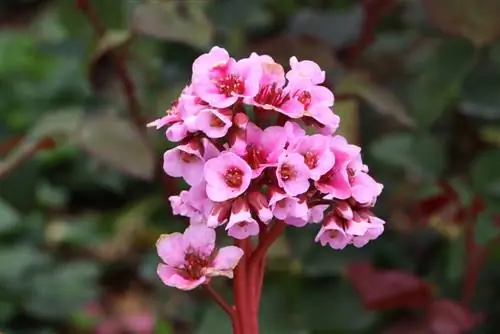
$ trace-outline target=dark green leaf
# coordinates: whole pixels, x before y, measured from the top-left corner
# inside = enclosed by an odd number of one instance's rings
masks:
[[[19,223],[20,219],[18,212],[14,209],[11,205],[0,198],[0,233],[10,229]]]
[[[307,328],[317,331],[332,331],[344,333],[354,333],[360,331],[366,331],[376,322],[376,316],[373,312],[364,311],[358,297],[352,288],[346,282],[317,281],[304,281],[305,284],[300,293],[304,296],[299,305],[300,311]]]
[[[462,40],[446,40],[441,43],[435,52],[428,60],[416,81],[411,87],[411,99],[413,116],[416,122],[422,127],[427,127],[432,125],[454,101],[458,99],[465,79],[476,62],[476,51],[472,45]]]
[[[473,184],[476,190],[484,194],[500,197],[500,172],[499,168],[500,164],[500,150],[490,150],[483,153],[473,162],[472,169],[472,178]]]
[[[126,119],[113,114],[102,114],[86,118],[82,123],[78,134],[75,140],[77,145],[88,153],[104,163],[135,177],[146,179],[152,179],[154,172],[156,159],[152,151],[145,140],[131,122]]]
[[[467,115],[481,118],[487,120],[496,120],[500,119],[500,96],[498,92],[500,88],[500,67],[496,67],[489,63],[482,63],[477,66],[464,83],[464,87],[460,105],[462,113]]]
[[[477,244],[482,245],[486,245],[495,238],[499,234],[499,230],[495,223],[494,217],[492,212],[482,212],[478,217],[475,226],[475,240]]]
[[[182,8],[188,12],[181,12],[180,3],[175,1],[167,1],[144,4],[139,4],[135,9],[133,15],[133,28],[135,32],[146,35],[170,41],[177,41],[186,43],[202,49],[209,47],[212,41],[214,30],[211,23],[206,17],[203,10],[206,4],[203,2],[187,2]]]
[[[44,272],[38,275],[34,278],[31,292],[26,306],[29,311],[40,317],[50,319],[55,319],[69,315],[82,307],[87,302],[94,298],[96,292],[94,284],[98,273],[96,264],[88,262],[74,262],[58,268],[54,268],[52,272]]]

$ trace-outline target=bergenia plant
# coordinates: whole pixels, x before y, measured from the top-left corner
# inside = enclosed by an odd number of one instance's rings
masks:
[[[334,94],[324,85],[326,73],[314,62],[291,57],[288,72],[268,55],[251,54],[248,58],[235,60],[222,47],[213,47],[209,52],[198,57],[193,64],[191,81],[164,116],[148,124],[158,129],[166,127],[166,138],[179,144],[164,153],[164,172],[170,176],[183,178],[190,188],[170,198],[173,214],[189,217],[189,225],[183,233],[173,233],[160,236],[156,246],[161,261],[157,270],[158,276],[165,285],[183,290],[204,287],[231,318],[234,334],[258,334],[259,304],[264,276],[267,250],[286,228],[301,228],[311,224],[318,226],[315,242],[339,251],[350,245],[361,247],[382,234],[385,222],[370,212],[383,187],[368,174],[368,168],[362,161],[359,147],[348,143],[344,137],[335,134],[341,119],[333,112]],[[218,276],[233,279],[234,302],[225,301],[211,286],[211,280]],[[234,240],[234,245],[220,247],[216,246],[216,230],[221,230]]]

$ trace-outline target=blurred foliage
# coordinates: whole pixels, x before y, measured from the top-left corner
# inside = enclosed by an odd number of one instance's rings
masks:
[[[334,1],[310,0],[200,0],[184,1],[96,0],[90,2],[108,30],[100,37],[71,0],[8,0],[0,3],[0,333],[71,333],[230,333],[226,316],[200,291],[186,294],[163,287],[154,274],[157,260],[153,245],[158,234],[181,229],[186,222],[172,215],[166,198],[184,186],[159,173],[161,153],[169,145],[162,134],[138,131],[130,114],[130,103],[124,94],[117,56],[123,58],[134,84],[144,122],[160,116],[189,79],[192,60],[215,44],[224,46],[238,58],[252,51],[269,54],[286,65],[290,56],[317,61],[328,72],[328,83],[336,94],[336,110],[343,118],[340,132],[364,148],[364,155],[375,176],[386,186],[377,213],[388,222],[385,235],[362,249],[330,250],[313,243],[314,230],[291,228],[272,250],[262,304],[261,327],[262,334],[393,333],[465,333],[497,333],[500,329],[500,279],[498,233],[500,200],[500,2],[493,0],[350,0]],[[224,293],[230,285],[221,279],[217,287]]]

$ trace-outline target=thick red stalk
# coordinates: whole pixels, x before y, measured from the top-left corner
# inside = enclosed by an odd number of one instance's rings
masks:
[[[239,334],[255,334],[251,332],[250,315],[250,309],[251,305],[249,295],[251,290],[249,287],[249,277],[247,269],[247,265],[251,248],[250,242],[249,238],[244,240],[235,240],[236,247],[237,246],[244,250],[244,255],[235,269],[234,275],[233,290],[239,327],[241,330]]]

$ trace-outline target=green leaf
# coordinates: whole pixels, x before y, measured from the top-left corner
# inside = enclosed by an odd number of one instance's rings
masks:
[[[183,6],[183,10],[181,13],[179,2],[173,1],[142,4],[137,5],[133,13],[133,21],[132,23],[134,32],[165,40],[183,42],[202,49],[209,47],[211,45],[214,32],[214,28],[204,13],[205,2],[186,2]]]
[[[354,72],[348,72],[336,89],[336,94],[348,94],[357,95],[373,107],[375,111],[379,112],[384,115],[390,116],[400,123],[407,126],[413,127],[414,123],[405,107],[393,92],[373,81],[366,73],[353,71]]]
[[[149,180],[154,177],[155,163],[156,161],[154,153],[132,123],[126,119],[113,114],[105,113],[85,118],[75,139],[76,145],[103,163],[135,177]]]
[[[500,166],[500,150],[490,150],[482,153],[472,164],[472,182],[475,189],[482,194],[491,196],[500,197],[500,171],[498,167]]]
[[[481,62],[467,78],[464,83],[463,94],[462,92],[461,98],[460,109],[463,114],[476,117],[487,120],[496,120],[500,119],[500,94],[498,94],[500,87],[500,67],[495,67],[493,64],[485,62]]]
[[[84,304],[94,298],[96,292],[94,284],[98,273],[98,269],[96,263],[86,262],[72,262],[60,267],[53,268],[53,270],[48,272],[43,272],[35,277],[33,281],[32,292],[29,294],[26,306],[29,311],[40,317],[48,319],[56,319],[67,316],[84,306]]]
[[[344,333],[354,333],[360,331],[369,332],[370,327],[374,325],[376,318],[375,313],[364,311],[359,299],[350,285],[343,281],[339,282],[310,280],[305,282],[299,293],[304,297],[298,306],[306,328],[316,331],[332,331]]]
[[[448,257],[447,272],[447,276],[450,282],[455,282],[460,279],[461,279],[464,272],[464,260],[465,252],[463,240],[460,238],[450,241],[448,249]]]
[[[156,326],[155,330],[155,334],[174,334],[173,329],[169,322],[163,321],[159,321]]]
[[[475,239],[476,243],[483,246],[487,244],[495,238],[498,234],[499,230],[495,223],[494,217],[492,213],[488,211],[480,214],[477,219],[475,226]]]
[[[370,147],[370,151],[374,158],[385,164],[403,168],[409,172],[423,178],[431,180],[436,179],[441,173],[445,166],[445,154],[443,145],[438,139],[430,135],[406,133],[392,133],[381,138],[374,142]]]
[[[17,225],[20,221],[20,217],[18,213],[11,205],[0,198],[0,233],[8,230]]]
[[[40,266],[46,264],[47,258],[36,249],[26,245],[17,245],[13,247],[2,247],[0,250],[0,268],[6,268],[6,270],[0,270],[0,286],[2,286],[2,290],[13,292],[20,292],[25,290],[29,281],[30,276],[32,273],[31,271]]]
[[[430,127],[451,105],[459,97],[464,80],[477,61],[476,51],[472,45],[462,40],[446,40],[441,43],[435,52],[427,61],[422,71],[410,88],[411,100],[413,117],[419,126],[424,127]]]
[[[265,26],[270,23],[273,18],[260,1],[233,0],[231,1],[211,1],[208,5],[207,12],[212,22],[217,22],[217,29],[225,29],[229,32],[241,29],[257,28]],[[245,15],[235,15],[235,13],[245,13]]]
[[[473,1],[453,0],[424,0],[429,16],[436,25],[446,32],[457,35],[460,35],[467,38],[478,46],[482,46],[491,42],[500,36],[500,23],[498,19],[498,14],[500,11],[500,2],[493,0],[477,0]]]
[[[299,36],[303,35],[310,36],[317,38],[325,43],[330,47],[339,48],[344,46],[355,40],[360,35],[364,13],[362,8],[359,4],[358,6],[353,6],[347,10],[337,11],[322,11],[306,8],[296,11],[289,21],[290,23],[289,29],[292,34]]]

